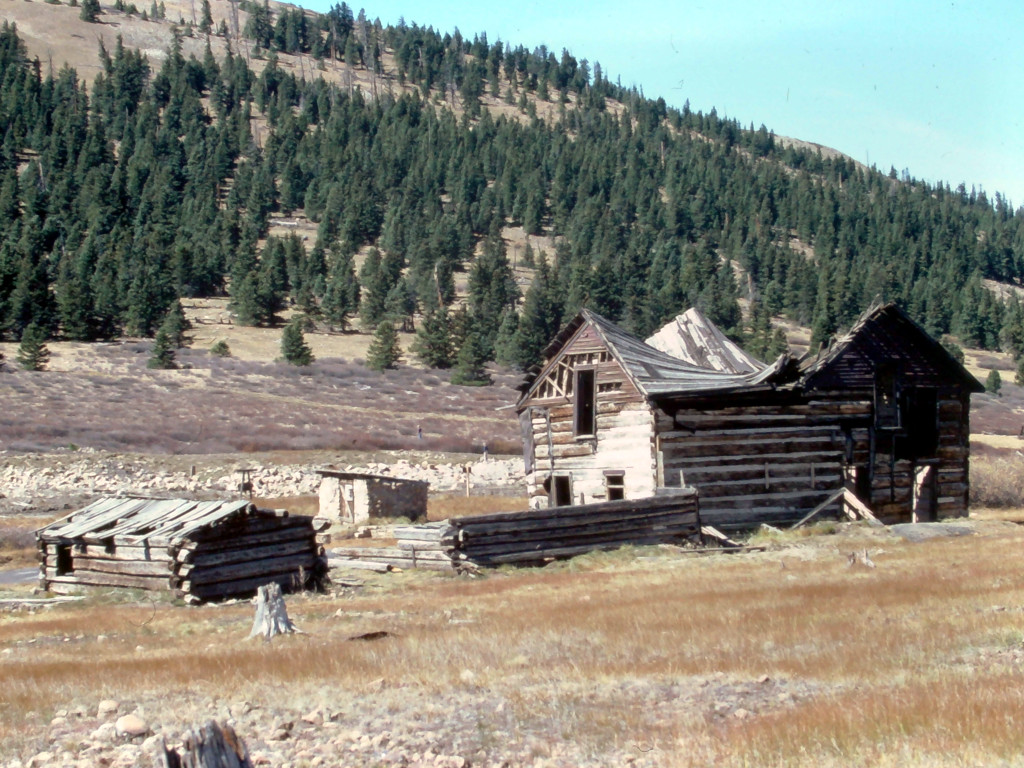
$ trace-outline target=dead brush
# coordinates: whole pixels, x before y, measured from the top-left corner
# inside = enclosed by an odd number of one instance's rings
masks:
[[[1019,455],[988,452],[986,454],[973,456],[970,463],[971,476],[970,493],[971,507],[1004,508],[1024,507],[1024,462]]]

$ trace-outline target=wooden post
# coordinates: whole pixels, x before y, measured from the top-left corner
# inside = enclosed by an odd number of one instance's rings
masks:
[[[252,629],[248,639],[262,634],[267,642],[276,634],[297,633],[302,633],[291,621],[288,616],[280,585],[274,582],[258,588],[255,617]]]

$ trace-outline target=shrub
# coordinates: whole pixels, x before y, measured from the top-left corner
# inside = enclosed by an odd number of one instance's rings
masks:
[[[992,369],[986,379],[985,386],[986,391],[995,395],[999,395],[1002,383],[1000,374],[998,370]]]
[[[210,349],[210,353],[215,356],[223,358],[230,357],[231,353],[229,346],[225,340],[222,339],[215,342]]]

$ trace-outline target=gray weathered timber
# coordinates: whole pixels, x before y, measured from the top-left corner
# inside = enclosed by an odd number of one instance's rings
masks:
[[[545,362],[524,382],[518,408],[523,428],[528,497],[533,508],[620,498],[633,500],[662,494],[662,489],[687,485],[701,490],[701,511],[732,530],[794,523],[839,489],[846,489],[883,522],[965,516],[969,487],[969,395],[982,389],[978,381],[894,304],[869,309],[849,332],[818,354],[797,359],[785,354],[769,365],[744,355],[702,316],[692,314],[673,321],[659,336],[671,343],[648,345],[586,309],[567,324],[545,351]],[[840,514],[839,504],[827,504],[823,513]]]
[[[316,540],[315,525],[310,517],[289,515],[285,510],[260,510],[246,500],[200,501],[179,499],[110,498],[100,500],[36,532],[40,559],[40,586],[55,591],[68,591],[77,586],[129,587],[157,590],[173,589],[180,597],[206,599],[252,594],[258,586],[273,581],[288,589],[316,586],[325,571],[322,550]]]

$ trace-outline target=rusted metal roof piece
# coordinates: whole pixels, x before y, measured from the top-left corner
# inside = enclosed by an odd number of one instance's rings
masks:
[[[224,522],[229,519],[259,512],[255,506],[244,500],[218,501],[201,501],[177,499],[155,499],[123,497],[101,499],[39,530],[36,535],[43,540],[78,539],[88,543],[98,543],[116,538],[120,540],[144,542],[153,539],[168,540],[184,538],[207,526]]]
[[[691,308],[676,317],[654,334],[645,340],[646,344],[697,367],[735,374],[755,373],[764,369],[766,365],[750,355],[725,336],[723,332],[696,308]]]

